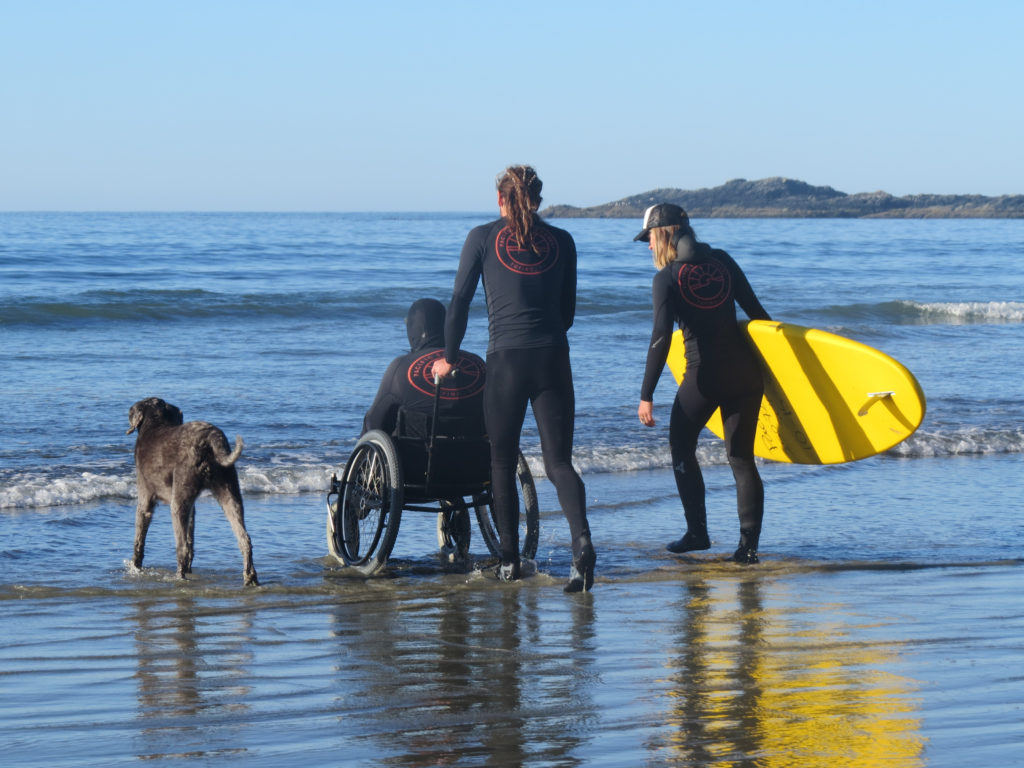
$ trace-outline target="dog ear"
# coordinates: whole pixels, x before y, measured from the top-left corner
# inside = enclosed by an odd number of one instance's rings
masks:
[[[183,412],[177,407],[167,403],[165,413],[168,423],[174,425],[183,425]]]
[[[129,421],[130,427],[125,434],[131,434],[138,429],[144,419],[144,411],[141,402],[133,405],[129,411]]]

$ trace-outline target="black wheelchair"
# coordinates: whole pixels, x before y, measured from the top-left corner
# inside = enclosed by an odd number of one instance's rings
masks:
[[[327,501],[327,541],[330,554],[341,563],[370,577],[385,567],[394,547],[403,511],[436,513],[438,544],[443,554],[454,560],[468,556],[470,530],[469,509],[474,511],[484,543],[492,556],[499,557],[499,539],[492,515],[492,498],[490,478],[490,446],[486,437],[464,438],[457,419],[437,417],[436,398],[434,418],[401,409],[393,434],[371,429],[358,440],[340,476],[332,476]],[[521,452],[516,466],[521,509],[521,557],[534,559],[539,541],[539,507],[532,474]]]

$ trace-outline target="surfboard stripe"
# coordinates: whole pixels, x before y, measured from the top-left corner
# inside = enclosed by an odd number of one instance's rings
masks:
[[[740,323],[744,333],[762,361],[765,385],[754,454],[778,461],[807,464],[833,464],[857,460],[881,453],[909,437],[920,425],[925,415],[925,396],[915,377],[899,362],[880,351],[862,343],[821,330],[781,322],[757,320]],[[668,361],[677,383],[681,381],[686,367],[681,331],[675,331]],[[706,426],[717,436],[723,437],[720,411],[715,412]]]

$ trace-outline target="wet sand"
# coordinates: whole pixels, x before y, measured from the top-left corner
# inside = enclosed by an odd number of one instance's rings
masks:
[[[248,498],[247,516],[264,587],[242,588],[240,560],[220,511],[208,501],[200,503],[195,577],[183,584],[175,580],[166,512],[152,525],[147,568],[135,574],[121,565],[130,547],[131,511],[122,504],[80,510],[47,527],[46,537],[58,536],[47,572],[17,576],[17,557],[9,557],[0,602],[5,641],[0,652],[0,733],[5,765],[243,765],[778,766],[1019,766],[1024,758],[1024,600],[1021,596],[1022,561],[1011,551],[998,558],[968,542],[936,559],[901,553],[900,530],[922,528],[933,518],[923,510],[902,508],[896,536],[872,545],[893,556],[820,557],[848,533],[841,525],[829,542],[790,521],[786,540],[779,533],[787,512],[780,500],[760,566],[745,568],[721,562],[733,544],[731,514],[718,508],[711,527],[721,533],[712,552],[678,559],[660,550],[680,523],[666,473],[587,477],[594,529],[602,531],[597,585],[591,594],[566,596],[561,589],[568,566],[567,535],[557,513],[545,513],[537,572],[516,585],[498,584],[484,566],[467,574],[445,568],[433,554],[433,520],[409,517],[403,524],[390,575],[367,581],[352,577],[323,558],[322,500],[311,496]],[[69,556],[74,574],[61,578],[61,545],[93,535],[101,542],[93,553]],[[622,484],[650,488],[650,498],[618,505]],[[860,470],[896,482],[903,469],[890,461]],[[38,518],[18,518],[27,551],[43,544],[32,538]],[[729,483],[711,473],[711,497],[728,501]],[[773,491],[780,498],[787,478],[777,475]],[[841,487],[842,472],[821,480]],[[542,482],[542,509],[553,508]]]

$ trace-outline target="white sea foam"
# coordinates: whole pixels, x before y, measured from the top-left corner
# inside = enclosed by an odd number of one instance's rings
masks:
[[[0,509],[12,510],[68,506],[110,500],[120,500],[133,507],[137,496],[134,474],[117,475],[82,472],[65,476],[40,473],[18,473],[5,478],[0,488]],[[890,455],[905,458],[936,458],[958,456],[1024,453],[1024,428],[1001,430],[970,427],[943,432],[920,430],[910,438],[889,451]],[[298,465],[248,466],[239,472],[243,495],[292,495],[327,492],[332,474],[340,471],[341,466],[310,463]],[[602,445],[576,448],[573,463],[582,475],[627,472],[668,468],[671,464],[667,442],[663,445],[649,447]],[[727,460],[721,440],[701,440],[697,456],[704,466],[725,465]],[[527,461],[535,479],[546,477],[540,452],[527,454]]]
[[[890,452],[896,455],[911,458],[930,458],[935,457],[1019,453],[1024,452],[1024,428],[1005,430],[999,430],[976,428],[965,428],[949,433],[936,433],[920,430],[905,441],[894,447]]]
[[[105,475],[87,472],[63,476],[55,476],[45,473],[19,473],[5,480],[0,490],[0,509],[19,509],[52,507],[91,503],[109,499],[124,500],[134,505],[137,487],[134,474],[118,475]],[[324,491],[328,490],[330,475],[337,468],[317,466],[263,467],[246,467],[240,473],[240,483],[243,493],[282,495]]]
[[[6,480],[0,488],[0,509],[36,508],[90,503],[106,498],[135,498],[135,477],[103,475],[90,472],[58,477],[47,474],[20,473]]]
[[[904,302],[925,316],[941,318],[953,323],[1024,323],[1024,302],[1008,301],[995,301],[991,302],[938,302],[930,303]]]
[[[589,447],[577,447],[573,455],[574,465],[581,474],[594,473],[621,472],[666,468],[671,466],[670,452],[667,440],[656,446],[626,446],[600,445]],[[723,464],[727,462],[723,442],[716,440],[702,443],[698,446],[698,459],[705,464]],[[528,457],[528,462],[534,475],[544,476],[543,463],[540,456]]]
[[[259,493],[273,495],[283,495],[316,492],[327,492],[332,473],[340,472],[341,466],[305,465],[259,467],[247,466],[239,472],[243,493]]]

